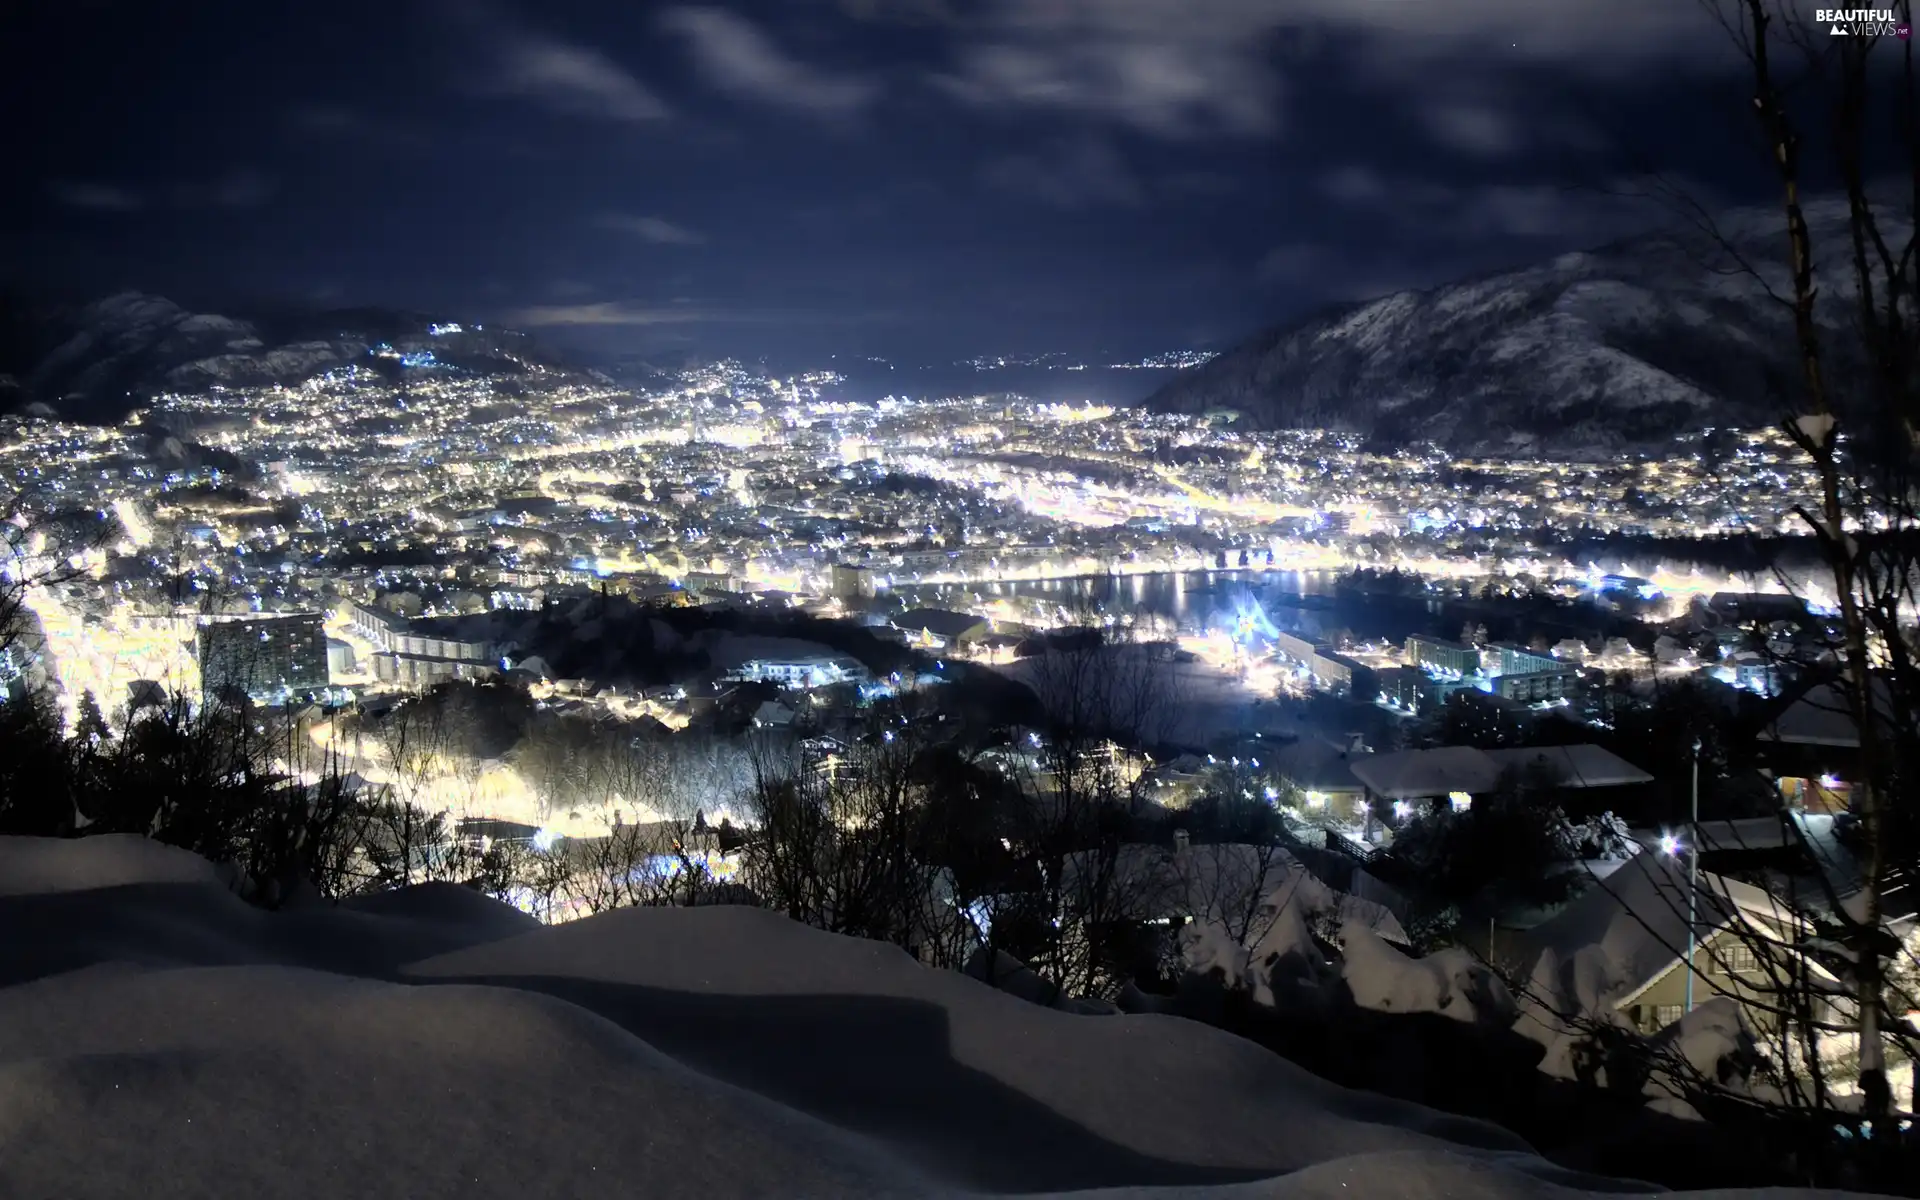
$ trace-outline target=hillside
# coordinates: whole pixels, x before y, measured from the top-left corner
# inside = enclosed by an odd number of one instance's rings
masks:
[[[465,888],[433,884],[329,906],[317,900],[270,914],[242,903],[204,859],[136,837],[67,841],[0,837],[0,920],[11,933],[0,959],[0,1194],[78,1199],[223,1195],[333,1197],[980,1196],[1120,1189],[1102,1195],[1265,1198],[1442,1195],[1569,1200],[1624,1188],[1551,1166],[1494,1126],[1331,1085],[1249,1042],[1194,1022],[1163,1016],[1080,1016],[1031,1004],[957,974],[925,969],[891,946],[818,932],[756,908],[624,909],[549,929]]]
[[[19,297],[0,298],[0,412],[35,407],[77,421],[113,422],[157,393],[203,389],[211,386],[246,387],[299,383],[319,373],[350,366],[395,378],[444,370],[511,376],[567,370],[517,332],[440,324],[425,315],[380,309],[314,310],[279,308],[239,317],[191,311],[163,297],[128,292],[83,304],[52,303]]]
[[[1785,415],[1797,376],[1789,313],[1715,241],[1691,229],[1655,233],[1519,269],[1431,289],[1399,293],[1264,332],[1199,368],[1182,373],[1144,402],[1156,410],[1197,414],[1230,412],[1251,429],[1322,428],[1352,432],[1386,446],[1431,442],[1456,452],[1543,454],[1590,460],[1658,446],[1707,426],[1746,427],[1775,424]],[[1730,213],[1718,223],[1731,245],[1749,263],[1778,264],[1784,255],[1783,223],[1778,214],[1755,210]],[[1824,201],[1809,213],[1818,246],[1830,248],[1827,265],[1842,267],[1845,209]],[[1821,276],[1823,323],[1843,320],[1852,287],[1843,267]]]

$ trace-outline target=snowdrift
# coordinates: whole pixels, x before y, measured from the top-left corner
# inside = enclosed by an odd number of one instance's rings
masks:
[[[626,910],[547,929],[461,889],[427,886],[356,904],[267,913],[243,905],[208,865],[125,837],[76,842],[0,838],[0,1196],[35,1197],[903,1196],[1061,1193],[1270,1198],[1418,1195],[1564,1197],[1627,1189],[1554,1169],[1499,1128],[1332,1086],[1253,1045],[1196,1023],[1158,1016],[1080,1016],[1034,1006],[959,974],[926,970],[892,947],[826,935],[756,909]]]

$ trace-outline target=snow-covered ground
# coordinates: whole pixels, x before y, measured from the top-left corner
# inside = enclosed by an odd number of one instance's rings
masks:
[[[318,903],[272,914],[249,908],[225,889],[222,872],[184,853],[117,835],[75,843],[0,838],[0,1194],[24,1197],[446,1197],[897,1196],[1040,1193],[1106,1188],[1105,1196],[1302,1197],[1562,1197],[1618,1188],[1556,1170],[1495,1127],[1332,1086],[1234,1036],[1174,1017],[1069,1015],[1027,1003],[957,974],[924,969],[893,947],[824,934],[756,909],[624,910],[549,929],[467,890],[437,884],[333,908]]]

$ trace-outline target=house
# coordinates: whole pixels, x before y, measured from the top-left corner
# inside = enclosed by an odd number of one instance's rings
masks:
[[[861,682],[870,677],[864,666],[849,656],[832,654],[818,654],[749,659],[726,673],[723,678],[730,681],[749,682],[771,682],[787,688],[811,689],[846,682]]]
[[[992,633],[992,623],[988,618],[937,609],[914,609],[893,618],[892,625],[906,634],[908,643],[932,650],[972,646]]]
[[[871,674],[858,660],[820,643],[797,638],[728,634],[704,635],[703,647],[707,650],[722,682],[772,682],[784,687],[811,689],[846,682],[865,682]]]
[[[1691,973],[1694,1004],[1725,995],[1741,1006],[1754,1030],[1778,1033],[1783,983],[1796,976],[1823,999],[1814,1013],[1817,1021],[1843,1020],[1847,993],[1840,978],[1820,960],[1800,949],[1809,941],[1810,924],[1795,904],[1741,881],[1702,871],[1690,888],[1684,857],[1645,850],[1593,885],[1553,918],[1522,934],[1512,958],[1541,1000],[1561,1012],[1613,1017],[1645,1034],[1664,1028],[1685,1015]],[[1695,950],[1687,970],[1690,925]]]
[[[1502,771],[1483,751],[1470,747],[1440,747],[1432,749],[1399,751],[1362,757],[1353,763],[1352,772],[1365,787],[1369,796],[1393,800],[1426,799],[1460,793],[1470,795],[1492,791],[1497,785]]]
[[[1366,787],[1354,773],[1353,764],[1356,759],[1364,756],[1320,737],[1305,737],[1290,743],[1267,746],[1261,750],[1262,761],[1278,775],[1299,789],[1310,807],[1345,803],[1345,811],[1351,811],[1352,802],[1364,799]]]
[[[1581,788],[1621,786],[1650,783],[1654,777],[1599,746],[1583,745],[1492,750],[1453,746],[1365,756],[1353,761],[1352,771],[1371,797],[1394,800],[1413,800],[1462,795],[1470,796],[1494,791],[1510,770],[1522,777],[1543,776],[1555,786]]]
[[[766,700],[761,703],[752,715],[751,722],[754,728],[786,728],[792,725],[795,718],[795,711],[777,700]]]
[[[1863,774],[1860,730],[1846,692],[1832,683],[1820,683],[1781,704],[1758,735],[1778,789],[1793,810],[1810,813],[1838,813],[1848,811]],[[1871,689],[1875,710],[1881,717],[1880,736],[1900,742],[1899,721],[1892,691],[1878,679]],[[1911,749],[1911,734],[1907,734],[1907,748]]]

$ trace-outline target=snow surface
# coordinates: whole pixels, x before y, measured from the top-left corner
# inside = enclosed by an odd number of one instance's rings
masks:
[[[1342,976],[1358,1006],[1382,1012],[1440,1014],[1466,1023],[1500,1027],[1510,1026],[1518,1015],[1513,999],[1496,975],[1461,948],[1449,948],[1423,958],[1413,958],[1401,953],[1364,925],[1350,924],[1342,928]]]
[[[27,838],[0,838],[0,896],[19,896],[89,890],[141,883],[220,884],[220,874],[212,864],[192,853],[132,834],[109,834],[81,840]]]
[[[956,973],[927,970],[893,947],[820,933],[758,909],[623,910],[547,929],[460,888],[421,887],[346,906],[263,913],[223,889],[220,871],[122,838],[71,843],[0,838],[0,1108],[0,1195],[30,1197],[445,1197],[906,1196],[1106,1191],[1102,1195],[1291,1198],[1397,1196],[1569,1197],[1623,1189],[1551,1168],[1500,1129],[1327,1084],[1254,1045],[1197,1023],[1162,1016],[1077,1016],[1032,1005]]]

